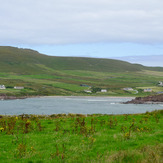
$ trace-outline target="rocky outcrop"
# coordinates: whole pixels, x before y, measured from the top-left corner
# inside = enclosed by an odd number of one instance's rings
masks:
[[[21,97],[13,96],[8,96],[5,94],[0,94],[0,100],[9,100],[20,99],[24,99],[28,97],[25,96]]]
[[[137,97],[134,99],[130,101],[124,102],[124,104],[146,104],[150,103],[148,104],[153,103],[163,103],[163,94],[158,95],[144,97]]]

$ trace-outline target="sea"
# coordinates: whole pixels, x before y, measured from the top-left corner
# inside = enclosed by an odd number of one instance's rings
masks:
[[[12,115],[31,114],[48,115],[55,114],[59,114],[63,113],[67,114],[71,113],[78,114],[127,114],[144,113],[148,111],[158,110],[163,109],[163,104],[124,104],[122,103],[130,100],[134,98],[126,97],[87,97],[69,96],[57,97],[53,96],[55,97],[45,97],[29,98],[25,99],[7,100],[0,100],[0,115]]]

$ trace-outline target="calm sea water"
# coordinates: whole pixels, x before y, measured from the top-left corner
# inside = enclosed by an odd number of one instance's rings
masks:
[[[163,104],[136,104],[138,105],[132,104],[120,104],[125,101],[131,100],[131,98],[127,98],[97,97],[42,97],[40,98],[31,98],[20,100],[21,99],[15,100],[4,100],[6,101],[1,100],[0,103],[0,114],[3,115],[19,115],[24,113],[25,114],[46,114],[51,115],[49,114],[67,113],[65,114],[72,113],[92,114],[96,113],[107,114],[122,114],[139,113],[143,113],[147,111],[150,111],[158,109],[163,109]]]

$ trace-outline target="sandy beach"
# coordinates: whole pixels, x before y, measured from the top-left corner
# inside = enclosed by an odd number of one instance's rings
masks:
[[[117,96],[37,96],[40,98],[62,98],[60,97],[69,98],[129,98],[133,99],[136,97],[131,97]],[[36,98],[37,98],[37,97],[36,96]]]

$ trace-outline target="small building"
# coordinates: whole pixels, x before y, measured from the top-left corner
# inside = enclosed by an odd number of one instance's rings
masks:
[[[108,91],[105,89],[101,89],[102,94],[103,93],[106,93]]]
[[[6,89],[5,85],[0,85],[0,89]]]
[[[84,92],[88,93],[92,93],[92,91],[90,90],[84,90]]]
[[[25,88],[23,87],[19,86],[15,86],[14,89],[19,89],[20,90]]]
[[[138,90],[133,90],[136,92],[133,94],[138,94],[139,93]]]
[[[127,87],[129,88],[123,88],[123,90],[128,91],[133,91],[133,88]]]
[[[163,82],[159,81],[159,85],[158,83],[159,86],[163,86]]]
[[[92,87],[86,84],[80,84],[80,86],[85,87]]]
[[[157,92],[157,94],[163,94],[163,92]]]
[[[152,89],[148,88],[143,90],[145,91],[143,92],[152,92]]]

